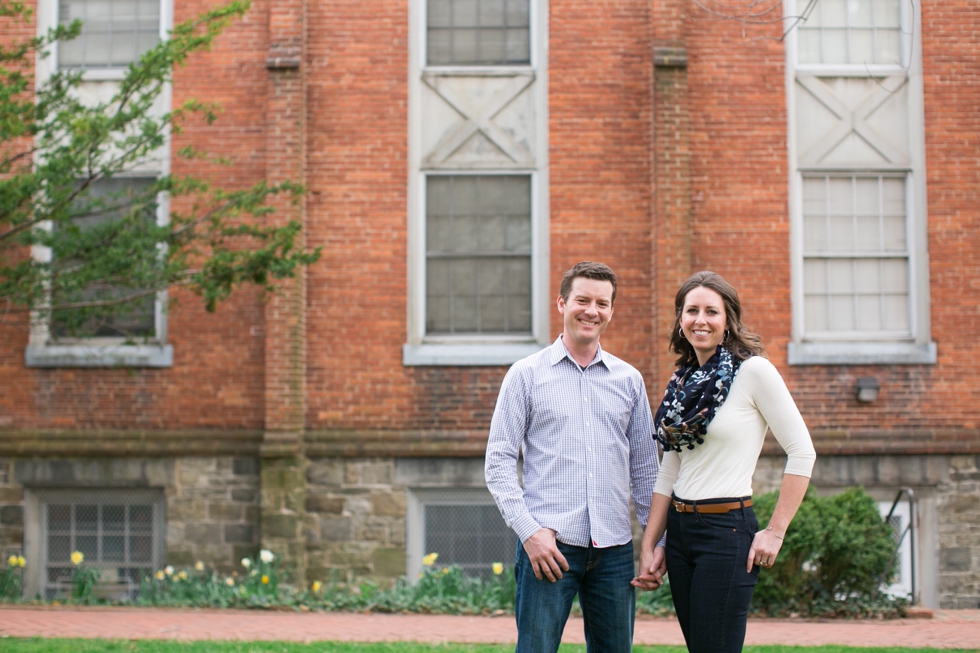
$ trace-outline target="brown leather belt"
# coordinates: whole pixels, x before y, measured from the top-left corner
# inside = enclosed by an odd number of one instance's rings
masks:
[[[743,507],[749,507],[753,505],[753,499],[749,498],[742,501],[738,501],[722,503],[686,503],[676,499],[672,499],[672,504],[675,510],[681,513],[694,513],[717,514],[726,513],[732,510],[737,510]]]

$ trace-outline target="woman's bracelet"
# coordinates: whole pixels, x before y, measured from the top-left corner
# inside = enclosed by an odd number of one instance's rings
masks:
[[[785,536],[781,536],[775,532],[775,531],[772,526],[773,525],[767,525],[766,529],[764,530],[768,531],[771,531],[774,536],[778,539],[783,541]]]

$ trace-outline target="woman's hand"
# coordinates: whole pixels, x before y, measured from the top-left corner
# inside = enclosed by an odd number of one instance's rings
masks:
[[[776,535],[774,530],[769,529],[765,529],[757,532],[754,538],[747,557],[747,572],[751,573],[753,565],[767,568],[771,567],[775,560],[782,545],[782,539]]]
[[[666,571],[666,567],[664,551],[663,547],[657,546],[650,550],[645,547],[641,548],[641,552],[639,564],[639,575],[631,581],[631,585],[645,591],[651,591],[660,587],[663,581],[663,576]]]

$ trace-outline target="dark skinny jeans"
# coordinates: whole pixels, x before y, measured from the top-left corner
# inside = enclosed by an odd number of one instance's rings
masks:
[[[666,560],[670,587],[676,612],[690,653],[737,653],[742,650],[749,606],[758,578],[760,568],[756,565],[750,573],[745,572],[749,548],[758,529],[758,522],[751,507],[734,510],[724,514],[680,513],[670,506],[667,525]]]

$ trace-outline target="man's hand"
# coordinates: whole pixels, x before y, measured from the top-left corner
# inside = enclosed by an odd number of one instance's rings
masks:
[[[542,528],[526,540],[523,544],[525,550],[531,562],[534,573],[537,579],[541,580],[546,577],[553,583],[562,578],[562,571],[567,571],[569,566],[565,558],[558,548],[556,540],[556,531],[546,528]]]
[[[646,591],[654,590],[660,587],[663,581],[663,576],[666,571],[665,553],[664,548],[660,546],[655,546],[652,552],[645,549],[641,550],[639,569],[639,575],[630,582],[633,586]]]

